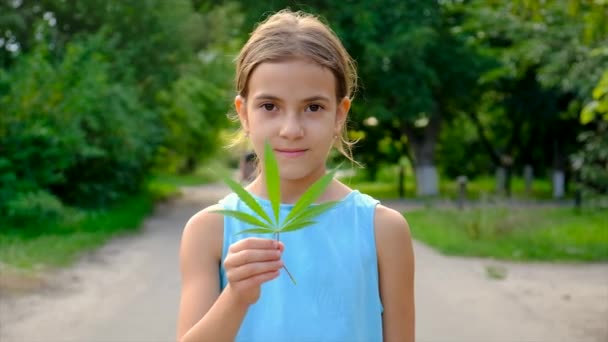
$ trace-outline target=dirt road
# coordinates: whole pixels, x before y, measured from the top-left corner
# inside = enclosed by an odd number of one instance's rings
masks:
[[[46,277],[44,286],[29,295],[18,295],[0,291],[0,342],[66,341],[141,341],[174,341],[179,293],[179,275],[177,265],[177,253],[183,225],[193,213],[224,195],[228,190],[220,185],[186,189],[183,198],[159,206],[155,214],[147,220],[142,234],[118,239],[84,258],[73,267]],[[526,341],[608,342],[608,264],[578,265],[524,264],[497,262],[485,259],[453,258],[440,255],[422,244],[415,243],[416,263],[417,342],[499,342]],[[495,279],[488,276],[487,267],[505,275],[505,279]]]

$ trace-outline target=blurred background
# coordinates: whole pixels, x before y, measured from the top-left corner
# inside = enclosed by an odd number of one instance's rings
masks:
[[[246,147],[226,148],[237,125],[226,116],[232,111],[234,58],[255,24],[271,12],[288,6],[322,15],[335,30],[358,63],[360,90],[356,95],[350,122],[350,137],[360,140],[353,151],[363,169],[336,158],[333,166],[343,168],[343,182],[382,199],[422,199],[427,203],[442,199],[488,201],[511,199],[523,204],[544,201],[590,207],[606,206],[608,183],[608,132],[608,6],[605,1],[347,1],[269,2],[181,0],[111,1],[3,0],[0,9],[0,235],[15,228],[21,233],[52,229],[69,230],[82,228],[93,212],[112,213],[112,208],[137,207],[140,211],[128,210],[134,217],[146,214],[151,202],[174,193],[176,185],[210,182],[227,170],[237,168]],[[550,216],[571,215],[569,210],[551,212]],[[533,212],[526,219],[541,219]],[[588,258],[607,257],[606,252]]]
[[[155,207],[200,184],[215,184],[226,171],[241,177],[238,170],[248,146],[227,147],[239,126],[226,115],[232,112],[234,59],[256,23],[274,11],[287,7],[321,15],[332,27],[358,64],[359,84],[349,122],[349,137],[359,140],[353,151],[362,168],[333,155],[330,167],[339,168],[342,181],[406,213],[415,239],[447,255],[474,256],[516,261],[608,262],[608,53],[608,0],[435,0],[320,1],[94,0],[0,0],[0,267],[6,288],[29,287],[22,280],[44,270],[70,265],[82,254],[125,232],[136,232]],[[489,277],[500,278],[506,276],[501,268],[486,268]],[[182,228],[187,216],[175,223]]]

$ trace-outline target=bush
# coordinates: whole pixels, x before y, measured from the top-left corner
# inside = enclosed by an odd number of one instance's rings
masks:
[[[222,143],[220,136],[221,128],[227,127],[229,123],[227,116],[233,100],[231,89],[231,71],[232,66],[230,60],[219,54],[215,54],[210,51],[208,60],[201,60],[190,66],[190,72],[176,80],[169,91],[163,91],[159,93],[159,101],[162,106],[161,113],[162,122],[165,129],[162,145],[158,152],[156,164],[160,170],[185,174],[194,172],[199,164],[211,159]]]
[[[29,54],[22,57],[8,72],[0,70],[0,89],[6,89],[6,95],[0,97],[0,156],[0,200],[0,214],[8,209],[2,204],[12,201],[11,196],[46,189],[65,203],[82,206],[103,205],[115,200],[122,194],[138,189],[145,174],[158,141],[158,119],[156,114],[146,109],[140,102],[134,86],[112,81],[110,76],[111,66],[104,55],[99,53],[103,40],[102,35],[94,35],[85,40],[67,44],[63,56],[54,56],[42,45]]]
[[[606,71],[598,84],[592,94],[593,100],[586,105],[581,113],[581,123],[595,126],[596,129],[581,133],[578,137],[583,146],[578,152],[571,156],[573,167],[577,174],[577,186],[583,199],[583,203],[588,206],[608,207],[608,71]]]
[[[36,191],[19,193],[13,198],[6,203],[6,220],[10,225],[15,227],[26,226],[45,223],[56,222],[64,218],[66,211],[60,200],[46,191],[40,190]]]

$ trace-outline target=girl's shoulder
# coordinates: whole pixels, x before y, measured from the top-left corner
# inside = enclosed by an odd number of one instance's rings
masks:
[[[398,250],[406,246],[411,246],[412,242],[410,228],[406,218],[400,212],[380,204],[375,207],[374,222],[374,227],[376,239],[376,243],[379,251],[386,250]]]
[[[334,193],[332,196],[334,200],[338,200],[339,204],[349,204],[354,205],[360,207],[374,207],[381,202],[371,196],[361,192],[357,189],[350,188],[349,186],[337,180],[333,189]]]
[[[394,230],[409,230],[409,226],[407,221],[405,217],[399,212],[393,209],[378,203],[375,209],[375,226],[389,227],[385,229]]]
[[[369,195],[353,189],[352,192],[347,195],[344,200],[345,203],[349,203],[353,206],[363,210],[372,212],[374,225],[377,234],[388,235],[389,238],[393,237],[397,237],[403,240],[403,236],[399,237],[397,236],[405,234],[409,236],[409,226],[407,221],[404,216],[399,212],[382,204],[381,201]]]
[[[205,208],[190,217],[185,226],[182,233],[182,241],[181,239],[182,250],[189,250],[189,246],[197,250],[208,250],[206,257],[221,258],[223,240],[223,230],[224,222],[222,214],[214,213],[215,210],[220,210],[224,207],[220,204],[216,203]]]

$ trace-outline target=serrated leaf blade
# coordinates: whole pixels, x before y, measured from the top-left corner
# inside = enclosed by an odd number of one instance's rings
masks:
[[[256,217],[247,213],[242,212],[233,210],[214,210],[212,212],[221,214],[235,218],[246,223],[248,223],[258,227],[271,229],[273,228],[269,224],[262,221]]]
[[[246,205],[270,225],[270,226],[274,226],[273,222],[261,206],[249,192],[243,188],[240,184],[228,177],[224,177],[224,181],[237,195]]]
[[[309,220],[314,218],[318,216],[331,209],[341,202],[337,201],[330,201],[332,202],[327,202],[317,205],[309,207],[301,211],[298,215],[293,217],[290,221],[286,221],[286,225],[304,220]]]
[[[275,224],[277,226],[279,221],[280,201],[280,187],[279,170],[277,161],[273,151],[268,141],[265,142],[264,163],[265,168],[264,170],[268,196],[271,203],[272,209],[274,214]]]
[[[289,213],[285,219],[286,222],[290,222],[293,217],[300,215],[301,211],[309,207],[325,190],[333,178],[335,172],[329,172],[315,182],[300,198],[296,203]]]
[[[280,229],[281,234],[282,233],[287,232],[291,232],[297,230],[302,229],[308,226],[317,223],[314,221],[300,221],[298,222],[291,222],[293,223],[287,225]]]
[[[242,231],[236,233],[235,235],[250,233],[264,234],[268,234],[272,233],[272,234],[276,233],[276,231],[272,229],[259,227],[253,227],[255,228],[246,229]]]

